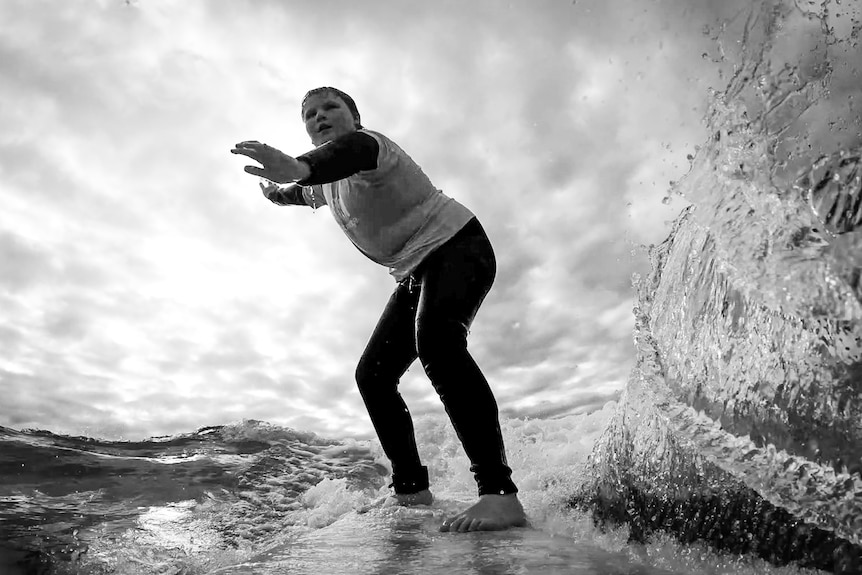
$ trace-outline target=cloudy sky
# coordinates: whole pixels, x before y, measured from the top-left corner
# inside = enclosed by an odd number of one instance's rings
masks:
[[[0,5],[0,366],[0,425],[110,438],[140,439],[252,418],[332,436],[369,437],[372,431],[353,381],[354,367],[395,283],[385,269],[365,259],[341,233],[326,210],[274,206],[261,196],[256,179],[241,171],[246,159],[228,153],[236,142],[256,138],[295,155],[311,148],[298,112],[304,92],[320,85],[333,85],[354,96],[366,126],[391,136],[420,164],[438,188],[470,207],[487,229],[500,261],[497,282],[474,323],[469,347],[489,378],[505,417],[544,417],[593,410],[619,394],[634,362],[631,274],[649,269],[644,246],[662,241],[684,201],[662,202],[705,134],[702,121],[709,86],[719,88],[715,23],[734,14],[729,2],[715,15],[707,0],[326,1],[322,0],[3,0]],[[414,415],[444,413],[418,362],[400,386]]]

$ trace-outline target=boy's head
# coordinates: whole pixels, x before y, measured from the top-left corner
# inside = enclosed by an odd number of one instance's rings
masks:
[[[342,135],[362,128],[359,112],[353,99],[347,94],[333,87],[321,87],[308,91],[302,101],[302,118],[305,124],[307,132],[316,146]]]

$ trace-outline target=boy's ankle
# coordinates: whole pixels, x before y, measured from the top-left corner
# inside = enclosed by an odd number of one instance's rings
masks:
[[[405,506],[427,505],[431,505],[433,501],[433,495],[428,488],[415,493],[403,494],[395,493],[393,496],[398,505]]]

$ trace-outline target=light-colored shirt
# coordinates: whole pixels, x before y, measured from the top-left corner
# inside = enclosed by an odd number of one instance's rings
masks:
[[[303,197],[309,205],[328,205],[336,222],[357,248],[370,259],[388,268],[397,281],[404,279],[435,249],[443,244],[462,228],[474,215],[469,209],[436,189],[421,168],[394,142],[380,133],[362,129],[379,143],[376,169],[361,171],[337,182],[303,187]]]

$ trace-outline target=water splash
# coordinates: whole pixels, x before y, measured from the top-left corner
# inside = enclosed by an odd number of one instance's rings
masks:
[[[604,500],[612,515],[638,524],[642,536],[651,529],[673,530],[683,538],[703,537],[724,548],[754,551],[775,561],[797,560],[837,571],[856,568],[862,536],[862,296],[860,289],[859,195],[860,117],[856,66],[860,64],[858,5],[837,11],[829,1],[820,5],[772,1],[756,3],[739,22],[737,54],[721,51],[733,63],[727,89],[712,94],[706,122],[710,136],[693,159],[690,172],[675,187],[692,205],[679,216],[667,240],[651,251],[652,274],[640,282],[636,334],[639,358],[618,413],[592,460],[601,480],[586,500]],[[781,546],[772,544],[782,529]]]

